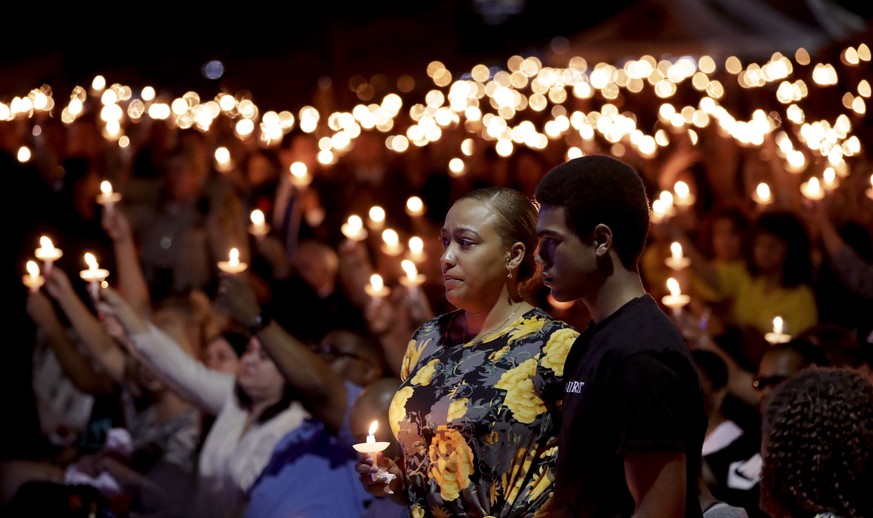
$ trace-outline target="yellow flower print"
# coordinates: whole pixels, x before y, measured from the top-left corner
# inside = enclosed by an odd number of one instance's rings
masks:
[[[438,359],[433,359],[418,371],[411,381],[413,385],[425,386],[429,384],[436,371],[436,365],[440,363]]]
[[[452,501],[458,498],[461,492],[470,485],[470,476],[473,472],[473,452],[463,437],[459,432],[444,425],[437,426],[437,428],[428,452],[429,456],[429,462],[428,473],[440,488],[440,495],[446,501]]]
[[[421,507],[416,504],[411,507],[411,514],[412,518],[424,518],[425,516],[425,510]]]
[[[529,484],[531,488],[529,495],[526,497],[530,500],[535,500],[545,491],[552,487],[554,483],[554,475],[550,469],[544,466],[533,476]]]
[[[532,423],[536,417],[546,411],[546,406],[534,390],[533,379],[536,369],[538,355],[522,363],[515,368],[505,372],[494,386],[507,391],[504,403],[510,410],[519,422],[527,424]]]
[[[558,376],[563,376],[563,371],[566,358],[574,342],[579,335],[578,331],[569,328],[565,328],[557,331],[552,334],[543,350],[545,356],[542,362],[543,366],[552,370]]]
[[[405,407],[407,400],[414,394],[414,388],[407,386],[398,390],[393,397],[388,412],[388,418],[390,426],[395,437],[398,436],[400,424],[405,418],[407,413]]]
[[[499,361],[509,350],[509,346],[507,345],[500,349],[493,352],[489,355],[488,360],[493,363]]]
[[[544,320],[538,317],[534,317],[527,319],[523,319],[517,327],[510,332],[509,341],[513,341],[518,340],[535,333],[539,332],[545,324]]]
[[[447,421],[452,421],[458,419],[462,417],[466,414],[467,410],[467,404],[470,400],[467,398],[459,398],[461,399],[454,400],[450,403],[447,417]]]
[[[418,363],[420,356],[422,352],[430,342],[430,339],[426,340],[419,346],[414,339],[409,341],[406,352],[403,358],[401,368],[401,379],[405,381],[409,377],[411,369]]]
[[[440,506],[436,506],[431,508],[433,518],[451,518],[451,514],[447,510]]]

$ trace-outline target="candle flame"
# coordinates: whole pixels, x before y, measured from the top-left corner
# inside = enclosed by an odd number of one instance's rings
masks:
[[[239,265],[239,252],[237,248],[231,248],[229,252],[229,264],[234,266]]]
[[[757,198],[763,201],[768,201],[771,196],[771,192],[769,186],[765,183],[762,182],[757,185],[756,190]]]
[[[384,284],[382,277],[378,274],[372,274],[370,278],[370,285],[374,291],[379,291],[383,288]]]
[[[406,206],[407,210],[409,214],[414,215],[420,215],[423,211],[424,207],[423,202],[419,196],[413,196],[407,199]]]
[[[374,435],[378,427],[378,421],[374,420],[371,424],[368,431],[368,435]]]
[[[32,278],[37,278],[39,275],[39,267],[36,262],[32,260],[28,260],[26,264],[26,269]]]
[[[100,185],[100,188],[101,192],[105,195],[110,195],[113,193],[113,189],[111,184],[108,180],[103,180]]]
[[[678,260],[683,258],[683,250],[681,244],[678,242],[673,242],[670,247],[671,249],[671,253],[674,258]]]
[[[88,266],[90,270],[97,270],[99,266],[95,255],[87,251],[84,255],[84,261]]]
[[[379,206],[374,206],[369,209],[369,219],[375,223],[379,223],[384,221],[386,216],[385,210]]]
[[[674,187],[674,191],[679,199],[685,199],[689,197],[690,193],[690,189],[687,183],[680,180],[675,183]]]
[[[394,230],[389,228],[382,232],[382,238],[385,244],[390,247],[394,247],[398,245],[399,239],[398,233]]]
[[[54,246],[50,238],[46,236],[41,236],[40,239],[40,243],[41,247],[47,251],[52,251],[54,250]]]
[[[408,246],[411,252],[415,254],[420,254],[423,250],[424,244],[422,239],[417,236],[412,236],[408,242]]]
[[[350,215],[347,221],[348,228],[351,232],[355,233],[361,230],[363,226],[363,222],[360,216],[356,215]]]
[[[681,295],[681,289],[678,281],[674,278],[671,277],[667,279],[666,284],[672,296],[677,296]]]
[[[783,328],[784,324],[783,320],[781,316],[776,316],[773,320],[773,332],[777,334],[779,334],[783,333]]]
[[[406,272],[407,278],[411,281],[415,281],[418,274],[417,269],[414,262],[407,259],[401,260],[401,265],[402,269]]]
[[[250,218],[252,223],[256,226],[261,226],[265,224],[265,216],[263,212],[259,209],[254,209],[251,213]]]

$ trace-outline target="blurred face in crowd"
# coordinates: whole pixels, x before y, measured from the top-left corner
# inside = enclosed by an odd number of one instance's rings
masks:
[[[235,374],[239,368],[240,358],[238,358],[230,343],[224,337],[219,335],[207,344],[204,353],[204,364],[211,369],[231,374]]]
[[[774,390],[786,380],[802,371],[803,360],[799,354],[790,350],[779,349],[765,352],[761,359],[754,384],[758,393],[759,409],[762,413]]]
[[[722,218],[714,221],[712,228],[712,244],[714,255],[717,260],[730,261],[742,259],[742,237],[734,222],[728,218]]]
[[[285,381],[275,364],[256,338],[249,341],[248,347],[240,360],[237,372],[237,382],[242,389],[254,402],[273,401],[278,401],[281,397]]]
[[[753,245],[753,257],[756,265],[763,274],[771,274],[780,272],[786,257],[787,245],[780,237],[767,233],[760,233],[755,237]]]

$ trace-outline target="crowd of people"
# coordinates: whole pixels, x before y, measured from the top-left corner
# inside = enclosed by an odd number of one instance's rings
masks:
[[[316,138],[296,128],[278,144],[237,149],[237,168],[219,171],[213,161],[217,136],[153,121],[123,168],[86,116],[64,129],[68,138],[25,165],[13,158],[17,135],[0,123],[0,169],[12,182],[6,220],[15,221],[6,287],[21,301],[10,310],[9,387],[24,388],[0,443],[0,510],[11,516],[347,516],[351,517],[546,516],[872,516],[873,504],[864,489],[873,479],[870,354],[873,343],[873,203],[857,190],[866,172],[860,167],[823,201],[764,207],[742,197],[675,209],[677,214],[653,221],[651,203],[660,189],[634,161],[597,153],[575,158],[526,150],[509,164],[481,150],[481,163],[459,178],[436,169],[438,146],[390,156],[374,134],[364,133],[347,155],[329,169],[318,162]],[[31,289],[22,284],[22,267],[45,235],[64,253],[40,272],[45,284]],[[381,237],[385,228],[424,241],[421,254],[395,253]],[[79,277],[88,251],[110,275],[98,290]],[[122,199],[111,205],[97,203],[101,180],[111,178]],[[666,304],[668,277],[677,282],[690,301],[680,308]],[[679,270],[664,262],[677,242],[691,263]],[[348,215],[363,217],[363,238],[342,231]],[[364,455],[354,448],[375,436],[389,447]],[[219,268],[233,250],[245,267],[236,272]],[[267,230],[253,233],[249,216],[262,210]],[[410,195],[424,201],[423,214],[404,210]],[[305,163],[310,181],[299,182],[288,172]],[[385,210],[382,222],[369,218],[371,206]],[[380,274],[384,290],[374,290],[373,274]]]

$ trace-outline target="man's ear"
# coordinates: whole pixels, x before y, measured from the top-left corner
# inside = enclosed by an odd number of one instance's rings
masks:
[[[610,227],[604,224],[597,224],[592,234],[595,248],[596,248],[595,253],[600,254],[605,254],[612,246],[613,233]]]

